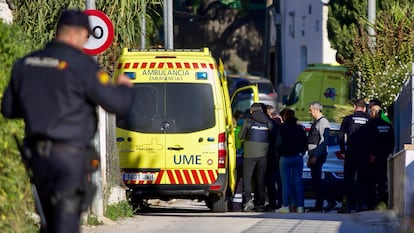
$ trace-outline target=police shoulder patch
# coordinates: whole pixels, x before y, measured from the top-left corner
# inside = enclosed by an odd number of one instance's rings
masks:
[[[97,73],[97,77],[100,83],[104,85],[108,85],[110,82],[110,78],[108,74],[102,70],[99,70]]]

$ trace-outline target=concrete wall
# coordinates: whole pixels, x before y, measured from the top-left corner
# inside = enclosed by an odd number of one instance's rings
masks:
[[[389,183],[389,192],[390,196],[389,201],[389,206],[395,211],[398,216],[403,217],[407,217],[413,214],[412,211],[412,205],[414,205],[413,199],[414,195],[414,145],[405,145],[405,149],[400,151],[392,156],[388,163]]]

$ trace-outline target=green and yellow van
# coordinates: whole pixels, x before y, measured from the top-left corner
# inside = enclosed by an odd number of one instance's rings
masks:
[[[339,105],[350,105],[351,93],[351,77],[345,67],[339,65],[323,64],[311,64],[301,72],[289,95],[284,97],[283,101],[286,107],[292,109],[296,112],[296,117],[301,121],[311,121],[312,119],[308,111],[310,102],[319,101],[323,106],[323,114],[330,122],[335,122],[337,118],[335,116]]]

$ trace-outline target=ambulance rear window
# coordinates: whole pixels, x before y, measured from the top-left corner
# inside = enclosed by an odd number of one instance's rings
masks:
[[[172,133],[187,133],[201,130],[213,127],[215,123],[213,91],[210,84],[178,83],[136,83],[134,87],[136,91],[134,103],[129,112],[126,116],[117,119],[117,127],[133,131],[145,133],[159,133],[163,132]]]
[[[297,82],[292,89],[291,93],[289,95],[286,103],[284,104],[288,105],[292,105],[296,103],[299,99],[301,90],[302,90],[302,82]]]

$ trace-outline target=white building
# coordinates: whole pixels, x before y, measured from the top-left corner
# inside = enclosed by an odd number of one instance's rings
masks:
[[[291,87],[299,74],[308,64],[321,63],[336,63],[335,56],[336,50],[332,49],[328,37],[327,28],[328,6],[323,3],[327,0],[273,0],[273,3],[280,1],[280,13],[275,17],[271,17],[270,47],[276,46],[276,31],[274,25],[274,18],[280,24],[281,40],[281,78],[278,79],[284,87]]]

